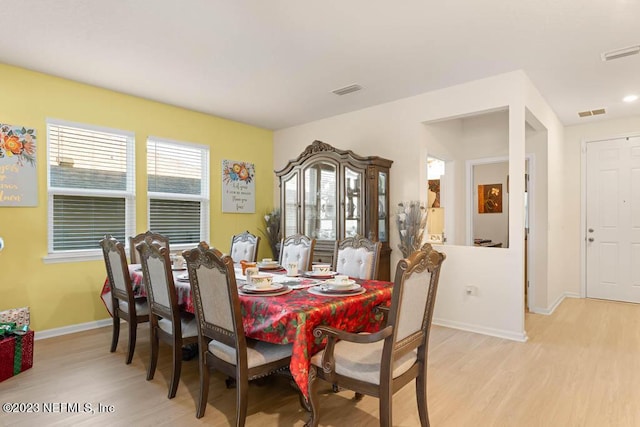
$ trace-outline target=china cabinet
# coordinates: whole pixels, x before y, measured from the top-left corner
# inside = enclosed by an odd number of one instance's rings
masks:
[[[304,234],[317,240],[314,252],[314,261],[331,263],[335,241],[358,234],[382,243],[379,273],[379,280],[390,280],[389,211],[389,171],[393,161],[374,156],[362,157],[349,150],[341,150],[323,142],[316,140],[303,151],[296,159],[292,160],[282,169],[275,172],[279,179],[281,215],[283,237],[298,233]]]

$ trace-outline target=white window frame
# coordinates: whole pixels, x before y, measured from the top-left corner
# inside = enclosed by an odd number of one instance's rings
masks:
[[[135,188],[136,184],[135,165],[135,132],[50,118],[46,118],[47,136],[47,177],[48,207],[47,212],[48,234],[48,254],[42,259],[46,263],[52,263],[86,261],[90,261],[102,259],[103,255],[97,240],[95,249],[69,250],[53,250],[54,229],[53,218],[53,202],[54,196],[62,195],[71,196],[118,197],[123,197],[125,201],[125,232],[127,237],[135,233]],[[50,152],[51,145],[48,141],[50,126],[61,126],[77,128],[82,130],[116,134],[125,137],[127,141],[127,160],[126,165],[127,183],[126,190],[104,190],[56,187],[51,187],[51,172],[50,168],[51,158],[56,155]]]
[[[149,136],[146,141],[147,145],[146,153],[147,159],[147,223],[150,229],[157,232],[151,225],[151,199],[157,199],[183,201],[196,201],[201,203],[200,226],[200,238],[198,242],[175,244],[170,241],[170,247],[172,251],[176,250],[191,249],[201,241],[209,242],[210,234],[210,147],[207,145],[152,136]],[[148,182],[149,146],[150,142],[183,146],[193,149],[198,149],[202,151],[201,170],[201,186],[200,195],[183,194],[162,192],[152,192],[148,190],[149,186]]]

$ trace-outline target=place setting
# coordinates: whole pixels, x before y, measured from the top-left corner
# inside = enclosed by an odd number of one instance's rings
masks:
[[[176,281],[184,283],[190,283],[189,274],[186,272],[176,276]]]
[[[277,296],[286,294],[292,291],[290,287],[282,283],[277,283],[273,282],[273,276],[269,274],[261,274],[259,273],[248,276],[246,284],[239,286],[238,290],[241,295],[250,296]]]
[[[259,263],[258,261],[257,266],[260,271],[269,271],[282,270],[283,268],[278,262],[273,260],[270,258],[264,258]]]
[[[308,292],[315,295],[326,296],[345,296],[360,295],[367,290],[354,280],[345,275],[335,275],[333,278],[326,280],[320,284],[313,286],[308,289]]]
[[[314,264],[311,271],[304,272],[305,277],[316,279],[330,279],[334,278],[337,274],[337,272],[331,270],[331,264]]]

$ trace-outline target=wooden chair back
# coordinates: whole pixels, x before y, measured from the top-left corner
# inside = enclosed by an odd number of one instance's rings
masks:
[[[393,334],[386,340],[384,349],[382,366],[389,370],[392,365],[392,360],[396,360],[411,351],[418,349],[418,360],[426,361],[427,349],[441,266],[445,258],[445,254],[433,250],[430,244],[426,244],[406,258],[399,261],[396,270],[395,281],[389,315],[387,321],[387,326],[393,326]]]
[[[282,239],[281,246],[279,264],[284,267],[290,262],[295,261],[298,263],[298,269],[303,272],[311,270],[316,239],[312,239],[305,235],[301,234],[295,234]]]
[[[187,264],[191,287],[193,300],[197,318],[199,335],[205,349],[209,340],[213,339],[238,350],[240,356],[246,356],[246,342],[242,320],[239,296],[235,276],[233,259],[214,248],[209,248],[205,242],[201,242],[197,248],[182,252]]]
[[[346,238],[338,242],[335,247],[333,261],[333,270],[337,272],[348,276],[366,280],[378,278],[378,273],[380,254],[382,246],[380,242],[374,242],[360,235]]]
[[[260,237],[252,234],[248,231],[244,232],[233,236],[231,242],[230,255],[234,263],[238,263],[243,260],[253,262],[257,262],[258,250],[260,241]]]
[[[161,234],[155,233],[149,230],[143,233],[137,234],[139,235],[129,237],[130,264],[141,264],[139,253],[136,248],[138,244],[142,243],[149,236],[155,244],[156,243],[161,247],[165,247],[169,251],[169,238]]]
[[[107,235],[99,242],[102,249],[108,278],[110,283],[113,308],[115,311],[119,306],[117,299],[122,300],[128,303],[130,308],[135,311],[134,297],[130,275],[124,245],[111,235]]]
[[[168,247],[163,247],[156,243],[154,236],[149,235],[142,243],[138,244],[137,249],[139,253],[146,290],[153,324],[158,322],[154,322],[153,317],[159,317],[170,320],[173,326],[173,334],[177,336],[182,336],[181,329],[181,325],[177,300],[177,294],[173,277]]]

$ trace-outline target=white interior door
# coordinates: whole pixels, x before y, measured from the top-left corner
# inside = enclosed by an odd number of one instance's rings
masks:
[[[586,196],[587,207],[586,218],[586,293],[587,297],[640,303],[640,137],[634,137],[587,143]]]

